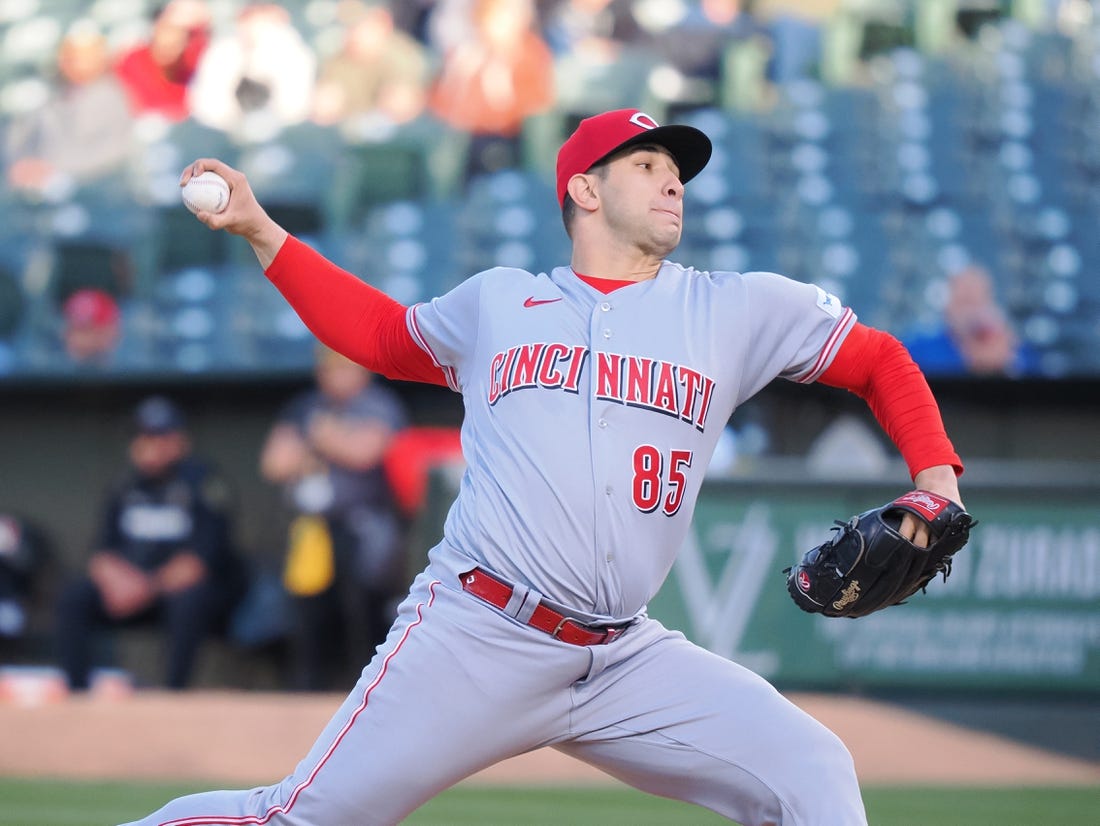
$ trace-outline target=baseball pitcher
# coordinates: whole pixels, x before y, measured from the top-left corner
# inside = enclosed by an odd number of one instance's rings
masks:
[[[907,462],[916,488],[958,504],[961,463],[944,431],[937,405],[920,371],[893,337],[862,324],[837,298],[814,286],[771,273],[704,272],[667,260],[682,236],[684,187],[708,162],[712,144],[702,132],[684,125],[660,126],[642,111],[616,110],[590,117],[566,140],[557,157],[557,196],[573,247],[571,262],[539,274],[503,267],[477,273],[445,295],[411,307],[402,306],[291,237],[267,216],[241,173],[214,159],[198,159],[183,171],[181,183],[207,170],[225,177],[232,194],[226,211],[197,213],[206,226],[241,236],[251,244],[266,275],[323,343],[389,378],[445,384],[464,398],[462,441],[467,468],[440,541],[412,587],[389,634],[318,741],[290,775],[264,788],[196,794],[173,801],[139,823],[184,826],[207,824],[395,824],[442,789],[502,759],[551,745],[645,791],[698,804],[748,826],[856,826],[867,821],[851,756],[837,737],[748,669],[702,649],[645,614],[685,537],[710,455],[732,411],[776,378],[848,388],[865,399]],[[919,548],[930,544],[929,524],[907,511],[895,530]]]

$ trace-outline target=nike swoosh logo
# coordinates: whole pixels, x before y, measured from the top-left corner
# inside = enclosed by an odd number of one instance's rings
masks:
[[[562,300],[562,298],[546,299],[535,299],[532,295],[524,301],[523,306],[526,308],[530,308],[546,304],[557,302]]]

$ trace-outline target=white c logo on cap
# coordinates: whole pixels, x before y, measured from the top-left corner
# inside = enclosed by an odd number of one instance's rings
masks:
[[[650,130],[658,127],[660,125],[650,116],[643,112],[637,112],[630,117],[629,122],[643,129]]]

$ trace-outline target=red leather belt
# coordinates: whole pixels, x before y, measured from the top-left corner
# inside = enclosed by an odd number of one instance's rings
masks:
[[[601,645],[609,643],[618,637],[630,623],[613,626],[591,626],[557,612],[540,602],[526,623],[566,643],[579,646]],[[512,586],[478,568],[461,575],[462,589],[503,611],[508,604],[515,590]]]

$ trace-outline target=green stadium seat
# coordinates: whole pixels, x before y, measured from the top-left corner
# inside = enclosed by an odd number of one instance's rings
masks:
[[[0,269],[0,340],[9,340],[15,335],[22,322],[26,300],[15,273],[4,269]]]

